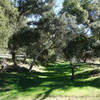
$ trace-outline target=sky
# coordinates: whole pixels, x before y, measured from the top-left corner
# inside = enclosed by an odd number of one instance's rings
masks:
[[[54,8],[54,10],[56,14],[62,9],[62,5],[64,1],[65,0],[55,0],[56,4]]]

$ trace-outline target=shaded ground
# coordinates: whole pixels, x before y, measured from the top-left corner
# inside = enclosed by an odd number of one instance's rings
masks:
[[[86,64],[79,64],[80,68],[81,69],[76,68],[75,71],[75,80],[73,81],[70,80],[71,74],[71,72],[70,67],[68,63],[63,63],[61,64],[48,64],[50,65],[43,67],[45,68],[41,69],[45,71],[41,72],[35,72],[35,71],[30,73],[28,72],[18,72],[0,73],[0,100],[43,100],[49,97],[49,98],[56,97],[77,96],[91,96],[99,98],[100,96],[100,71],[99,69],[95,69],[90,66]],[[57,99],[60,100],[62,99]],[[81,98],[80,100],[82,100]]]

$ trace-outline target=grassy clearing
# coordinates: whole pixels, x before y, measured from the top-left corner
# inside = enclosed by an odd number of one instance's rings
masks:
[[[45,68],[41,69],[45,71],[41,72],[36,72],[28,73],[30,72],[20,73],[16,72],[4,73],[0,73],[0,100],[35,100],[41,98],[41,100],[42,100],[48,97],[65,96],[100,96],[100,71],[99,69],[95,69],[92,67],[86,64],[79,64],[80,68],[80,69],[75,68],[75,80],[73,81],[70,80],[71,75],[71,71],[70,67],[68,63],[60,63],[62,64],[56,63],[58,64],[48,64],[50,65],[43,67]]]

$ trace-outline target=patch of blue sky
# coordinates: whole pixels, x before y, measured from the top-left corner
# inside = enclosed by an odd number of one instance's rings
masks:
[[[88,35],[89,36],[93,35],[92,34],[92,32],[90,28],[86,28],[83,24],[81,24],[77,26],[79,27],[77,28],[83,28],[84,33]]]
[[[55,0],[56,3],[53,9],[54,9],[55,14],[58,14],[61,10],[62,9],[64,0]]]
[[[64,0],[55,0],[55,5],[53,9],[56,15],[57,14],[61,11],[61,10],[63,6],[62,7]],[[28,21],[37,21],[42,17],[38,16],[30,15],[32,16],[28,17]]]
[[[90,28],[86,28],[85,31],[85,32],[88,36],[92,36],[92,32]]]

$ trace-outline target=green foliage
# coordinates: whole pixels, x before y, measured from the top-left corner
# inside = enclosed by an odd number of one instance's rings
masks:
[[[14,35],[10,38],[8,45],[11,52],[12,51],[18,53],[18,52],[21,53],[26,53],[26,55],[28,55],[30,57],[35,58],[33,57],[37,55],[35,54],[37,54],[41,51],[41,47],[42,49],[44,44],[47,40],[48,42],[48,39],[45,40],[42,36],[43,32],[47,32],[46,31],[44,28],[43,26],[43,30],[42,28],[41,30],[39,26],[38,28],[39,24],[38,22],[38,26],[37,24],[36,28],[33,29],[26,25],[26,28],[25,25],[22,23],[26,21],[24,19],[22,22],[22,18],[23,18],[27,17],[25,16],[29,17],[35,14],[35,15],[39,16],[44,14],[44,13],[48,12],[52,9],[53,3],[53,1],[51,0],[43,0],[45,1],[39,0],[15,0],[15,6],[18,8],[19,14],[17,25],[17,28]],[[42,25],[45,23],[44,21]],[[46,34],[45,35],[46,37]]]
[[[70,41],[68,43],[65,49],[64,50],[65,56],[68,58],[66,59],[70,59],[69,60],[73,58],[73,57],[80,58],[82,57],[83,53],[86,49],[86,47],[88,43],[88,38],[84,35],[80,34],[82,35],[80,35],[76,37]]]
[[[88,16],[89,16],[87,11],[84,9],[83,8],[81,5],[80,1],[78,0],[65,0],[64,4],[63,5],[64,9],[63,7],[63,12],[66,12],[66,15],[70,14],[74,16],[76,16],[77,21],[79,24],[82,23],[87,23],[88,21]]]
[[[11,4],[9,0],[0,0],[0,48],[3,48],[1,49],[6,48],[7,48],[7,43],[10,36],[14,33],[17,20],[18,12],[17,8],[13,7],[15,6]]]
[[[18,52],[20,53],[22,53],[20,52],[25,53],[25,50],[26,52],[28,48],[29,50],[30,46],[32,49],[32,45],[33,47],[35,43],[38,42],[39,36],[40,38],[38,31],[28,27],[21,27],[23,28],[19,28],[21,29],[14,34],[12,36],[9,41],[8,46],[11,51],[14,51],[18,53]]]
[[[15,0],[15,6],[16,4],[20,13],[20,15],[28,16],[34,14],[42,15],[42,13],[46,12],[50,10],[51,10],[51,9],[53,5],[53,0]]]
[[[73,56],[82,57],[83,55],[83,58],[87,56],[87,57],[91,57],[92,55],[92,57],[97,55],[96,52],[98,51],[97,49],[99,45],[94,47],[94,44],[96,44],[96,40],[97,42],[100,36],[99,34],[100,32],[99,28],[100,24],[100,8],[99,4],[100,5],[99,1],[95,0],[65,0],[63,4],[63,8],[61,12],[62,15],[65,15],[65,19],[67,23],[67,28],[69,36],[68,35],[69,39],[67,42],[66,50],[64,52],[66,51],[67,53],[66,57],[68,55],[70,55],[71,58],[73,58]],[[82,39],[83,36],[79,34],[83,34],[85,37],[85,34],[88,34],[89,31],[85,31],[89,29],[90,31],[92,36],[88,36],[88,35],[86,36],[86,40],[83,39],[83,42]]]
[[[77,17],[76,18],[76,19],[79,24],[81,24],[82,23],[88,25],[86,24],[90,24],[90,23],[95,21],[98,20],[97,16],[99,16],[99,12],[100,8],[99,6],[99,2],[98,2],[94,0],[65,0],[63,6],[63,11],[61,12],[66,12],[67,15],[70,14]]]
[[[56,55],[58,54],[56,47],[57,49],[59,45],[62,44],[62,46],[63,46],[66,39],[65,37],[66,35],[66,31],[65,26],[66,28],[66,23],[61,19],[58,18],[60,17],[54,16],[56,15],[52,12],[49,13],[45,15],[44,13],[44,15],[39,21],[37,27],[40,33],[40,42],[42,47],[44,47],[45,44],[49,41],[51,41],[51,43],[47,45],[46,49],[47,50],[43,52],[40,56],[41,57],[42,55],[42,58],[45,54],[43,53],[47,51],[48,53],[44,58],[46,59],[42,60],[42,62],[45,61],[47,61],[47,58],[50,62],[50,60],[53,56],[54,54],[56,59]],[[54,60],[56,60],[55,58]]]

